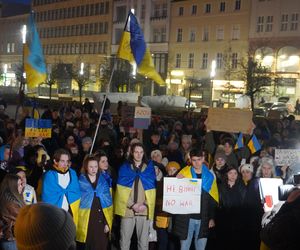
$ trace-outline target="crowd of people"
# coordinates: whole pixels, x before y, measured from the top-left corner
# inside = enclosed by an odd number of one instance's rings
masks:
[[[185,113],[178,117],[168,117],[152,116],[151,124],[148,129],[143,131],[122,126],[122,108],[120,102],[116,114],[111,114],[109,102],[105,106],[93,151],[91,149],[99,115],[92,103],[87,99],[83,105],[73,102],[62,105],[58,108],[46,108],[40,118],[52,120],[52,138],[25,138],[25,119],[32,117],[29,112],[23,109],[22,118],[17,122],[6,114],[4,104],[0,109],[0,242],[1,249],[104,249],[146,249],[219,250],[298,249],[295,244],[296,238],[290,237],[291,244],[283,243],[284,227],[277,227],[277,237],[272,236],[273,232],[270,225],[266,226],[267,230],[262,230],[262,218],[264,214],[264,201],[261,197],[259,187],[259,178],[282,178],[284,183],[293,183],[293,176],[298,173],[297,163],[293,166],[275,166],[274,153],[276,148],[292,149],[297,148],[300,137],[300,125],[292,115],[281,120],[254,119],[255,127],[254,132],[262,148],[256,152],[251,152],[246,143],[241,147],[235,148],[238,135],[219,131],[208,131],[205,124],[206,114]],[[163,211],[163,177],[202,179],[201,212],[194,214],[169,214]],[[299,206],[299,196],[297,192],[283,208],[292,213],[288,219],[297,227],[300,216],[295,207]],[[251,135],[243,135],[244,142],[248,141]]]

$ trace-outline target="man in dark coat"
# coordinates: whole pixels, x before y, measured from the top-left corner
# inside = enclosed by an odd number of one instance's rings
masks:
[[[216,185],[215,175],[204,165],[204,155],[202,149],[195,148],[190,151],[190,154],[192,166],[188,166],[182,169],[176,178],[193,178],[202,179],[201,206],[201,213],[190,214],[176,215],[173,221],[173,233],[180,238],[181,246],[181,250],[189,250],[193,236],[195,237],[195,250],[204,250],[206,246],[207,239],[210,228],[214,227],[214,216],[216,207],[218,200],[218,194],[213,194],[204,187],[203,183],[207,183],[209,181],[211,184],[210,190],[212,190],[213,185]],[[212,178],[210,181],[207,179]],[[217,190],[216,186],[214,190]]]

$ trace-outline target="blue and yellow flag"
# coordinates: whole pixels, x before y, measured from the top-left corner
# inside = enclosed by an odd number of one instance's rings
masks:
[[[126,212],[127,207],[127,203],[131,193],[133,184],[137,176],[141,181],[143,186],[148,207],[148,218],[153,221],[154,217],[154,213],[156,196],[156,176],[154,166],[152,161],[149,162],[147,166],[142,172],[137,172],[133,170],[129,162],[126,162],[120,167],[115,196],[114,209],[115,207],[115,214],[119,215],[124,217]]]
[[[239,136],[236,142],[234,149],[239,149],[244,147],[244,145],[243,134],[241,133],[239,133]]]
[[[250,140],[247,145],[249,148],[252,154],[253,154],[261,149],[261,146],[256,136],[254,135],[256,134],[253,134]]]
[[[165,85],[165,83],[157,71],[155,70],[150,51],[147,47],[144,38],[142,31],[134,14],[130,12],[128,16],[126,24],[120,43],[117,55],[120,58],[129,61],[131,64],[136,63],[137,67],[137,72],[140,74],[152,79],[160,85]]]
[[[51,138],[52,128],[52,121],[49,119],[35,119],[27,118],[25,121],[25,136],[28,137],[34,137]]]
[[[202,188],[205,192],[209,193],[212,198],[218,203],[219,203],[219,195],[217,186],[216,179],[215,175],[207,168],[205,164],[202,164]],[[182,169],[179,173],[181,174],[186,178],[197,178],[197,176],[194,170],[194,168],[190,166],[186,166],[186,167]]]
[[[24,67],[26,74],[27,84],[28,88],[34,88],[38,86],[38,85],[46,80],[46,66],[41,45],[37,30],[34,21],[32,12],[29,17],[28,31],[27,32],[26,43],[24,46]]]

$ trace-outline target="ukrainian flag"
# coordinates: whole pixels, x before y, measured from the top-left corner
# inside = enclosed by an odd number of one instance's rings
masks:
[[[202,188],[205,192],[209,193],[212,198],[218,203],[219,203],[219,196],[216,179],[215,175],[203,164],[202,167]],[[180,175],[181,173],[184,177],[185,178],[197,178],[196,174],[193,167],[189,166],[184,167],[179,173]]]
[[[138,73],[152,79],[160,85],[165,85],[165,83],[161,77],[155,69],[151,56],[150,50],[147,48],[142,31],[134,14],[130,12],[128,16],[124,31],[122,36],[117,55],[120,58],[129,61],[131,64],[136,63]]]
[[[33,15],[31,12],[29,19],[27,38],[26,44],[24,46],[24,67],[26,74],[27,84],[28,88],[35,88],[39,84],[46,80],[46,66],[41,45],[37,30],[34,21]]]
[[[244,147],[244,145],[243,134],[241,133],[239,133],[239,136],[235,145],[234,149],[239,149]]]
[[[250,140],[247,145],[249,148],[252,154],[253,154],[261,149],[261,146],[256,136],[255,135],[254,133],[252,137]]]

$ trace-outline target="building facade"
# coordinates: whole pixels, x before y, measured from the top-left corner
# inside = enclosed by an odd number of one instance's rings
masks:
[[[270,68],[273,75],[273,83],[269,88],[268,92],[262,94],[269,100],[283,96],[289,97],[291,102],[295,103],[296,99],[300,97],[300,5],[298,0],[261,0],[259,1],[253,1],[251,14],[249,40],[251,51],[256,60],[262,63],[263,66]]]
[[[5,86],[18,87],[18,83],[17,78],[22,72],[23,47],[22,40],[22,30],[23,26],[27,23],[28,18],[28,14],[21,14],[23,15],[0,17],[0,28],[1,32],[0,41],[0,77],[2,74],[0,85]]]
[[[111,30],[112,25],[111,21],[112,11],[112,1],[106,0],[87,0],[83,1],[77,0],[34,0],[32,4],[39,33],[42,44],[49,74],[55,65],[59,73],[57,94],[71,94],[79,88],[73,80],[69,73],[71,69],[83,72],[89,80],[89,84],[83,89],[86,91],[99,91],[104,84],[101,82],[102,66],[109,64],[110,56]]]
[[[171,20],[169,50],[169,61],[167,85],[170,94],[191,96],[191,99],[201,104],[211,104],[212,100],[220,100],[226,102],[233,103],[236,98],[244,92],[244,82],[236,74],[239,69],[238,61],[246,56],[248,49],[248,41],[250,10],[250,1],[232,0],[221,1],[217,0],[207,0],[203,1],[189,0],[173,1],[171,7]]]

